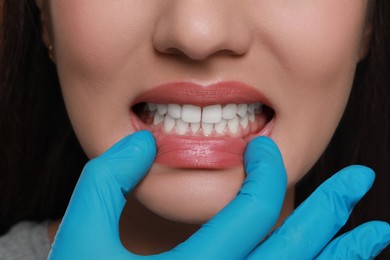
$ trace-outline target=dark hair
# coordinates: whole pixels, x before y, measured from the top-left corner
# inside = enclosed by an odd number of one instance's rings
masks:
[[[67,115],[54,65],[48,58],[47,51],[41,40],[39,13],[33,0],[16,1],[12,0],[3,0],[3,21],[1,25],[0,60],[0,235],[5,232],[18,221],[25,220],[41,221],[47,219],[56,219],[62,216],[79,175],[87,159],[76,138]],[[307,176],[298,184],[296,202],[300,202],[305,198],[321,183],[335,172],[350,164],[362,164],[373,168],[377,174],[376,181],[371,191],[357,206],[345,228],[347,230],[361,223],[374,219],[379,219],[390,222],[390,110],[390,2],[386,0],[375,0],[372,20],[373,28],[370,50],[366,59],[358,65],[350,100],[339,126],[328,148]],[[389,249],[382,256],[390,256]]]
[[[296,203],[300,203],[313,192],[315,188],[337,171],[351,164],[361,164],[371,167],[376,173],[376,179],[373,186],[366,196],[358,203],[347,223],[340,232],[344,232],[370,220],[382,220],[390,222],[390,2],[386,0],[377,0],[373,2],[372,27],[372,36],[370,44],[370,50],[367,58],[358,64],[351,95],[342,119],[329,145],[319,160],[311,170],[297,186]],[[390,247],[382,252],[381,256],[385,259],[390,259]]]
[[[67,115],[60,89],[55,67],[47,57],[47,50],[42,41],[40,30],[39,12],[34,0],[12,1],[4,0],[3,5],[3,16],[0,59],[0,208],[0,234],[4,233],[10,226],[22,220],[33,220],[37,221],[60,218],[63,214],[78,177],[87,159],[80,146],[74,134]]]

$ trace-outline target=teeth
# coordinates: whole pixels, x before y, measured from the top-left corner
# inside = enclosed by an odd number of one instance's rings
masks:
[[[176,128],[176,133],[180,135],[186,135],[189,131],[194,134],[199,132],[201,130],[204,135],[211,135],[214,131],[218,134],[222,134],[228,130],[233,134],[238,134],[240,127],[244,129],[248,128],[250,122],[255,122],[255,115],[261,113],[263,105],[259,103],[243,104],[210,105],[203,108],[188,104],[183,105],[175,104],[159,104],[147,103],[146,110],[150,112],[150,117],[153,118],[153,124],[156,125],[163,124],[164,129],[166,132],[170,132]]]
[[[255,104],[249,104],[248,107],[247,111],[249,114],[253,114],[255,111]]]
[[[165,115],[168,111],[168,106],[165,104],[158,104],[157,106],[157,110],[160,115]]]
[[[164,121],[164,116],[159,114],[160,113],[155,113],[154,118],[154,122],[152,122],[156,125]]]
[[[237,105],[235,104],[227,104],[229,105],[225,105],[223,109],[223,118],[228,120],[232,119],[236,116],[237,110]]]
[[[228,127],[230,132],[234,134],[236,134],[238,131],[239,124],[239,120],[238,117],[235,117],[235,118],[228,121]]]
[[[202,128],[203,132],[205,135],[209,135],[211,134],[214,127],[214,125],[210,123],[202,123]]]
[[[248,116],[246,116],[239,119],[240,124],[242,127],[243,128],[247,128],[249,123],[249,121]]]
[[[183,105],[182,112],[182,120],[189,123],[200,123],[201,119],[201,108],[197,106],[189,105]]]
[[[149,111],[153,112],[156,111],[157,107],[157,105],[152,103],[147,103],[147,108],[148,106]]]
[[[175,126],[175,119],[172,118],[168,115],[166,115],[164,121],[164,127],[167,132],[168,132],[172,131]]]
[[[251,120],[252,124],[255,120],[255,114],[254,113],[250,113],[248,117],[249,119],[250,122]]]
[[[200,127],[200,123],[191,123],[191,130],[194,134],[195,133],[198,131],[199,131]]]
[[[255,103],[255,113],[261,113],[262,111],[263,105],[260,103]]]
[[[221,121],[222,117],[222,109],[221,105],[211,105],[213,106],[208,106],[203,108],[202,118],[202,122],[205,123],[217,123]]]
[[[224,131],[227,124],[227,120],[223,119],[219,122],[220,123],[215,124],[215,129],[218,134],[222,134]]]
[[[244,117],[247,113],[248,105],[246,104],[239,104],[237,107],[237,113],[240,117]]]
[[[176,121],[176,128],[177,132],[179,135],[183,135],[186,134],[187,131],[189,126],[189,123],[182,121],[184,120],[178,119]]]
[[[168,113],[170,117],[177,119],[181,118],[181,114],[182,110],[180,105],[176,104],[169,104],[168,107]]]

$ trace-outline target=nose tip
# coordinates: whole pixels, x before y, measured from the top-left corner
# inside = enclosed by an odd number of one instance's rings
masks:
[[[233,55],[241,55],[247,52],[251,42],[248,30],[243,23],[243,19],[238,19],[239,15],[232,15],[229,9],[224,6],[220,8],[209,0],[201,2],[204,4],[195,3],[196,1],[187,1],[173,1],[175,4],[165,11],[156,25],[153,37],[153,44],[156,50],[161,53],[173,55],[181,55],[193,60],[203,60],[216,54]]]

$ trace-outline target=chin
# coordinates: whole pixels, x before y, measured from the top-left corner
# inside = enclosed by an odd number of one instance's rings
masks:
[[[215,215],[235,197],[241,186],[245,178],[243,167],[237,167],[230,169],[219,170],[179,169],[173,169],[156,163],[145,178],[137,187],[134,192],[135,198],[146,208],[160,217],[176,222],[192,224],[203,224]]]

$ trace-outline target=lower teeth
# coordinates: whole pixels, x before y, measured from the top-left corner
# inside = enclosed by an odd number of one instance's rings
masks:
[[[234,119],[228,120],[223,119],[218,123],[210,124],[212,123],[187,123],[180,119],[171,118],[168,114],[161,119],[161,122],[159,118],[158,122],[153,123],[152,128],[158,129],[162,129],[165,133],[175,133],[179,135],[185,135],[192,134],[209,136],[210,135],[221,135],[227,133],[236,134],[250,129],[249,118],[243,118],[235,117]]]

